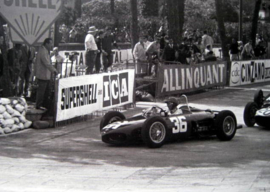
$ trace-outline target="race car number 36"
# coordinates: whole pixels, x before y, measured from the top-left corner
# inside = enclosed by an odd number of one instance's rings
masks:
[[[182,132],[187,132],[187,122],[185,117],[171,117],[170,119],[173,124],[174,122],[175,127],[172,130],[172,131],[174,134]]]

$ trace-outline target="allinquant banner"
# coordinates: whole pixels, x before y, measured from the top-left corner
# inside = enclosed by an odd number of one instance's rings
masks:
[[[159,67],[158,78],[157,95],[160,96],[185,93],[193,91],[212,87],[217,86],[224,86],[226,83],[226,78],[227,64],[224,62],[217,62],[213,63],[204,63],[196,65],[182,65],[176,64],[166,65],[162,65]]]

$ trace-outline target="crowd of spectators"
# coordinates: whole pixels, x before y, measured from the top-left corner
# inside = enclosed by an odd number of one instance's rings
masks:
[[[182,38],[182,42],[176,42],[165,33],[161,31],[156,34],[153,41],[149,41],[148,35],[141,35],[139,42],[135,46],[133,50],[133,54],[136,60],[136,74],[146,73],[147,75],[156,76],[157,71],[156,69],[157,63],[161,61],[166,64],[195,64],[199,63],[203,61],[212,61],[217,59],[213,51],[213,47],[214,41],[212,37],[204,30],[202,34],[199,30],[192,31],[186,30]]]

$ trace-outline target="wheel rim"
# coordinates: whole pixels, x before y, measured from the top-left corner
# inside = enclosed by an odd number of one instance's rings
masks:
[[[110,124],[117,121],[121,121],[122,119],[122,118],[118,116],[114,116],[116,117],[113,117],[109,120],[108,124]]]
[[[155,143],[161,143],[164,139],[166,135],[166,129],[163,123],[160,122],[156,122],[152,124],[149,130],[149,135],[151,140]]]
[[[234,133],[235,129],[235,122],[233,117],[229,116],[228,116],[224,119],[223,124],[223,128],[224,132],[226,135],[230,135]]]

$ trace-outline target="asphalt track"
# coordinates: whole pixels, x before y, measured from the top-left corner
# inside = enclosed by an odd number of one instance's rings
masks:
[[[185,140],[167,144],[159,149],[149,149],[143,144],[136,144],[119,147],[110,146],[101,142],[99,128],[100,116],[96,119],[64,126],[52,129],[39,130],[29,129],[22,132],[0,137],[0,192],[74,192],[97,191],[138,191],[142,192],[146,191],[187,192],[191,191],[210,192],[247,192],[270,191],[270,129],[258,127],[248,128],[244,125],[242,129],[238,130],[233,140],[228,142],[221,142],[215,137],[205,137]],[[234,88],[228,87],[188,95],[190,105],[202,108],[207,108],[217,110],[231,110],[236,114],[238,123],[243,124],[243,110],[246,103],[252,100],[255,89],[263,89],[265,93],[270,93],[270,86],[265,83]],[[132,115],[141,111],[142,107],[146,107],[150,103],[137,103],[137,107],[124,112],[126,116]]]

